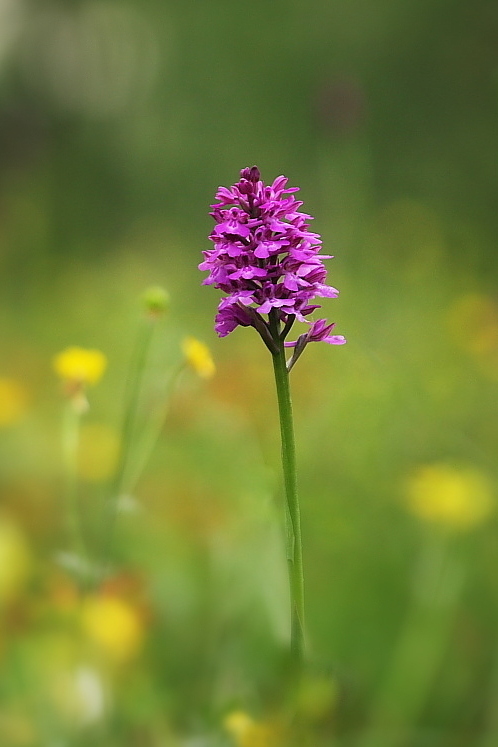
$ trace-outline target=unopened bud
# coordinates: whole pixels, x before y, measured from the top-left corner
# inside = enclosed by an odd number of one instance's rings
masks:
[[[142,294],[142,301],[147,313],[153,316],[161,316],[169,309],[170,298],[168,292],[163,288],[159,286],[151,286]]]
[[[239,183],[238,188],[241,193],[247,195],[252,194],[253,190],[253,184],[246,180],[244,180]]]
[[[240,173],[241,178],[242,178],[254,183],[260,181],[260,177],[261,175],[259,169],[255,166],[248,168],[244,168]]]

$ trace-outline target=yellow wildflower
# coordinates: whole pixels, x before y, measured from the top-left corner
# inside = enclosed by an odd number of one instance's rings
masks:
[[[182,348],[186,361],[191,368],[202,378],[209,379],[215,374],[215,365],[208,347],[197,339],[193,337],[186,337],[183,341]]]
[[[27,391],[23,385],[14,379],[6,378],[0,378],[0,427],[7,427],[19,421],[25,413],[27,408],[28,398]]]
[[[91,423],[81,426],[77,468],[79,476],[89,482],[98,482],[108,479],[113,473],[116,466],[119,450],[119,437],[114,429],[102,423]]]
[[[229,713],[224,720],[224,727],[230,734],[237,737],[251,728],[254,723],[254,719],[245,712],[241,710],[237,710]]]
[[[494,507],[491,484],[485,476],[474,468],[457,468],[444,464],[434,464],[420,467],[407,481],[407,497],[410,510],[421,519],[455,530],[467,530],[482,523],[490,514]]]
[[[85,602],[82,614],[82,627],[90,639],[97,643],[102,650],[114,661],[123,662],[133,657],[140,649],[143,639],[143,626],[137,610],[127,602],[117,596],[105,595],[89,597]]]
[[[64,381],[79,384],[95,384],[100,380],[104,373],[107,365],[107,360],[105,356],[101,351],[93,349],[86,349],[74,346],[67,348],[55,356],[53,360],[53,366],[55,371]]]
[[[498,349],[498,306],[493,299],[485,295],[477,293],[468,293],[457,299],[447,312],[447,324],[449,332],[456,343],[467,351],[476,355],[485,355]]]
[[[498,303],[491,297],[478,293],[468,293],[457,299],[447,312],[446,318],[448,330],[455,342],[468,353],[472,355],[481,373],[487,378],[498,381]]]
[[[237,710],[230,713],[225,717],[224,724],[225,729],[229,733],[237,747],[277,747],[283,744],[282,740],[283,738],[282,729],[276,725],[266,722],[256,721],[244,711]]]

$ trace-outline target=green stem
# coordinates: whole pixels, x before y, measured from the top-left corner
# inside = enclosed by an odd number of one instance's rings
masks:
[[[145,317],[141,322],[137,335],[135,352],[130,365],[130,369],[125,396],[125,406],[122,430],[122,445],[118,467],[116,471],[113,487],[113,494],[118,497],[127,486],[127,473],[129,465],[129,458],[135,432],[136,421],[143,376],[155,327],[155,318]]]
[[[123,422],[121,430],[121,445],[118,463],[111,486],[107,507],[107,514],[105,524],[105,532],[102,555],[102,569],[105,576],[112,551],[113,541],[120,496],[127,487],[127,480],[129,468],[129,458],[135,432],[137,413],[143,377],[152,338],[155,327],[155,317],[146,316],[141,322],[137,335],[135,350],[131,362],[124,400],[125,404]]]
[[[294,430],[289,381],[289,373],[287,369],[284,344],[278,333],[278,325],[273,322],[272,336],[279,350],[273,356],[273,362],[278,402],[282,451],[282,461],[286,502],[287,554],[291,603],[291,654],[293,662],[299,670],[302,666],[305,652],[304,629],[304,584],[300,514],[297,485]]]
[[[170,376],[166,389],[164,398],[166,402],[160,407],[156,408],[156,413],[148,419],[144,427],[144,431],[136,449],[136,454],[130,469],[126,471],[127,478],[125,484],[127,491],[132,492],[135,488],[151,456],[158,441],[168,414],[171,401],[178,381],[186,366],[183,360]]]
[[[72,398],[66,403],[63,416],[62,431],[62,448],[64,464],[64,475],[65,515],[66,529],[71,549],[82,562],[86,562],[86,549],[81,530],[81,524],[80,509],[78,501],[77,478],[77,461],[79,441],[81,413]]]

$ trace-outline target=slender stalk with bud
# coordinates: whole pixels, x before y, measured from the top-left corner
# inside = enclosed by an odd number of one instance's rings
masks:
[[[142,392],[143,380],[157,323],[165,314],[169,305],[169,294],[159,286],[152,286],[146,290],[142,297],[143,311],[136,338],[125,389],[123,419],[121,429],[121,446],[118,463],[111,483],[109,496],[106,505],[106,514],[104,522],[104,535],[101,561],[104,577],[107,572],[112,553],[116,521],[118,513],[120,499],[132,489],[138,479],[137,470],[132,458],[133,447],[136,440],[137,420],[140,397]]]
[[[65,349],[54,357],[53,368],[62,381],[65,403],[61,433],[61,441],[64,471],[64,515],[69,553],[62,553],[66,563],[75,571],[79,581],[83,585],[87,583],[92,572],[87,555],[87,549],[82,526],[81,508],[78,493],[78,477],[77,472],[81,419],[89,407],[86,391],[88,386],[96,384],[104,374],[107,364],[106,358],[101,351],[73,346]]]

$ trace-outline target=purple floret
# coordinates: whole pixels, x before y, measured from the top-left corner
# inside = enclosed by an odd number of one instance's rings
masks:
[[[335,323],[328,324],[325,319],[319,319],[311,324],[309,330],[301,336],[306,338],[306,343],[316,341],[323,341],[332,344],[344,344],[347,340],[341,335],[329,335],[329,332],[335,327]],[[299,344],[299,339],[296,341],[283,343],[287,347],[294,347]]]
[[[322,261],[331,255],[319,255],[321,240],[319,235],[308,230],[311,216],[298,211],[302,204],[293,195],[300,189],[287,187],[287,178],[279,175],[269,187],[261,179],[257,167],[242,169],[239,181],[230,188],[219,187],[211,214],[216,224],[209,238],[213,243],[213,248],[203,252],[204,260],[198,267],[209,273],[203,284],[212,285],[227,294],[219,304],[215,328],[220,337],[226,336],[238,326],[254,326],[272,350],[271,318],[279,327],[282,322],[287,335],[295,319],[309,325],[309,330],[299,338],[301,349],[310,341],[323,341],[333,344],[342,344],[346,340],[343,336],[329,334],[334,325],[322,319],[314,322],[305,317],[321,306],[311,303],[317,297],[337,298],[338,291],[325,283],[327,271]],[[295,346],[298,342],[285,344]]]

